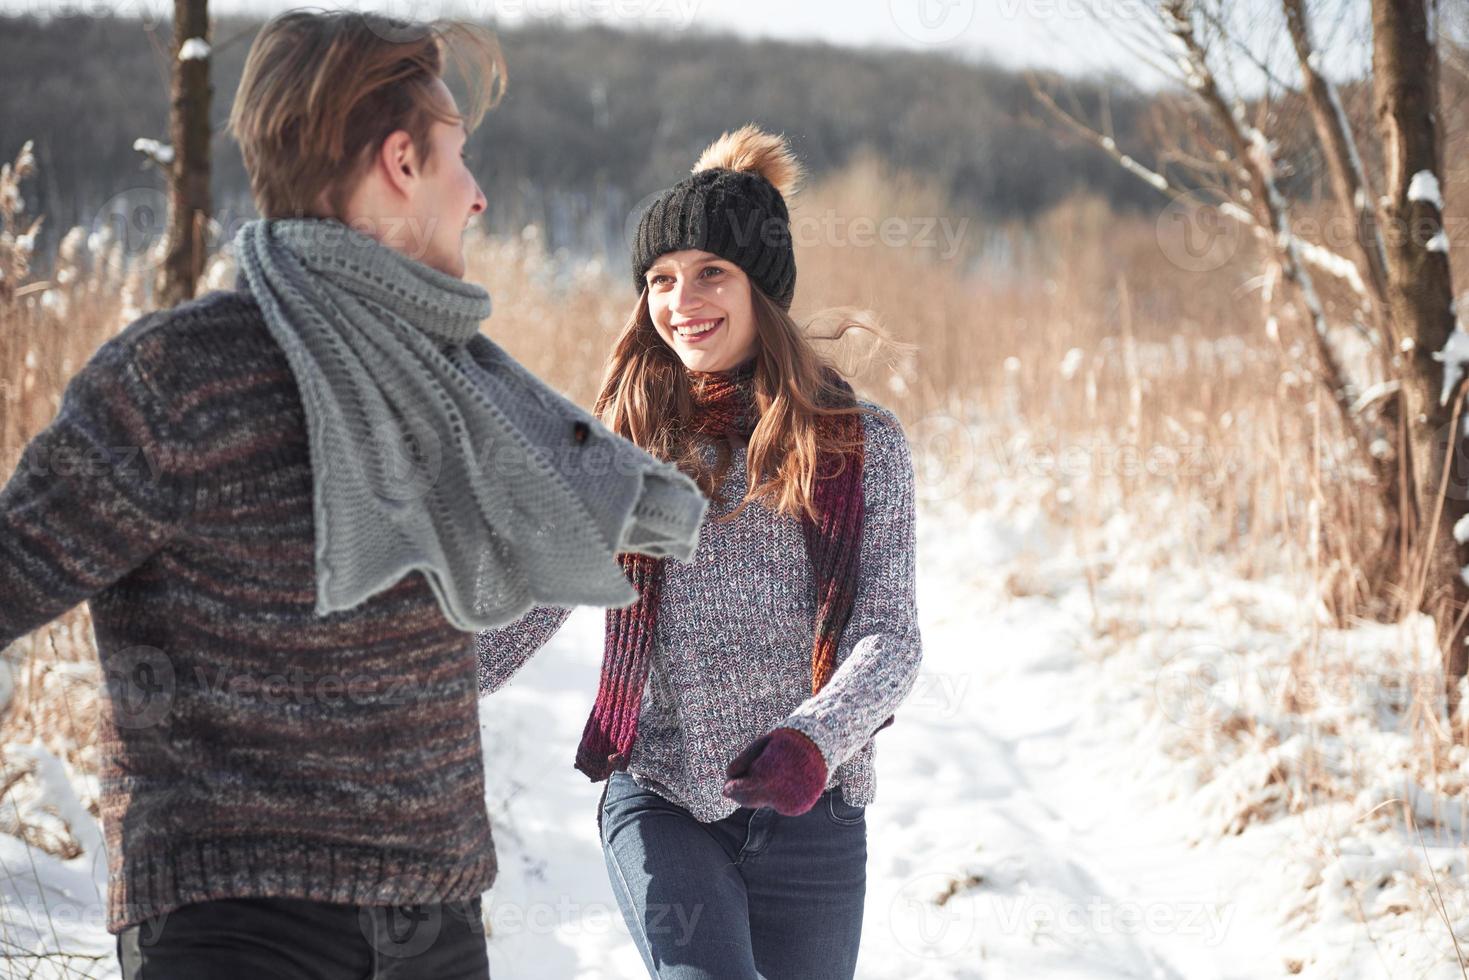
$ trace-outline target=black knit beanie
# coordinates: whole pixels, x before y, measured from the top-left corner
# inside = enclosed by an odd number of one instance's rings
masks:
[[[647,271],[662,254],[687,249],[705,250],[738,265],[771,300],[788,310],[795,294],[796,272],[787,205],[783,194],[766,174],[790,185],[799,171],[783,141],[748,127],[733,134],[727,134],[702,155],[697,171],[658,196],[643,213],[632,246],[632,268],[635,287],[641,293]],[[754,150],[739,141],[761,140]],[[779,153],[779,165],[772,167],[770,153]],[[735,166],[705,165],[710,161],[725,161]]]

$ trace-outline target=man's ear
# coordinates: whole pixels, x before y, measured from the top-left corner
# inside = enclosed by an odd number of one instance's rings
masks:
[[[392,187],[405,196],[411,193],[413,183],[421,173],[421,165],[410,134],[403,130],[396,130],[385,138],[379,149],[377,164]]]

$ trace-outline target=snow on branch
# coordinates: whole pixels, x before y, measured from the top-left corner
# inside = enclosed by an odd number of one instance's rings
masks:
[[[1145,166],[1132,157],[1121,152],[1114,140],[1091,129],[1060,107],[1053,98],[1032,80],[1032,91],[1036,99],[1064,125],[1082,138],[1101,148],[1124,169],[1164,194],[1180,193],[1164,175]],[[1286,228],[1287,244],[1297,249],[1303,261],[1342,280],[1359,296],[1367,296],[1366,287],[1356,264],[1341,254],[1294,236]],[[1260,225],[1250,212],[1235,202],[1226,200],[1217,206],[1221,214],[1251,229],[1259,238],[1278,238],[1279,230],[1273,233]]]
[[[175,155],[173,146],[148,138],[137,138],[133,144],[133,149],[141,153],[160,166],[166,169],[173,163]]]
[[[211,52],[210,44],[201,37],[188,38],[181,46],[178,55],[178,60],[182,61],[207,59]]]
[[[1431,357],[1443,364],[1443,375],[1440,399],[1440,405],[1446,404],[1459,383],[1464,374],[1466,363],[1469,363],[1469,334],[1465,333],[1457,315],[1456,303],[1451,303],[1450,308],[1454,315],[1454,327],[1440,351],[1432,352]]]
[[[1428,170],[1420,170],[1411,177],[1407,197],[1410,202],[1420,202],[1432,204],[1441,213],[1445,210],[1439,181],[1434,173]]]

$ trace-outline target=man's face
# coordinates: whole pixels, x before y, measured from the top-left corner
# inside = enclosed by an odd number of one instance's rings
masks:
[[[469,136],[462,122],[452,124],[434,121],[429,134],[431,150],[427,163],[422,166],[413,199],[413,209],[419,220],[424,254],[418,260],[450,275],[463,278],[465,270],[463,236],[471,219],[486,208],[486,199],[465,160],[465,145]],[[457,116],[459,111],[444,81],[435,79],[435,85],[446,110]]]
[[[449,275],[462,278],[466,268],[462,239],[470,220],[484,210],[487,202],[463,155],[468,136],[462,120],[451,123],[433,121],[428,136],[430,148],[426,162],[420,158],[408,134],[402,130],[391,133],[377,151],[371,169],[353,191],[342,221],[416,260]],[[439,78],[434,83],[439,106],[445,113],[461,119],[452,94]]]

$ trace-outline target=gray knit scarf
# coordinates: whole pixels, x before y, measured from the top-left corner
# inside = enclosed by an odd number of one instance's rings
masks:
[[[258,302],[269,331],[283,349],[301,391],[313,467],[318,616],[351,608],[416,568],[422,572],[451,624],[467,632],[504,625],[535,604],[622,606],[638,597],[614,558],[618,551],[691,558],[708,501],[689,477],[607,430],[593,417],[530,373],[478,330],[492,308],[485,289],[438,271],[334,219],[299,218],[248,222],[233,240],[242,282]]]

